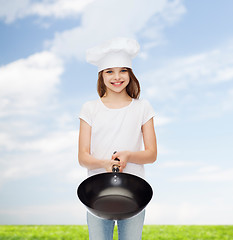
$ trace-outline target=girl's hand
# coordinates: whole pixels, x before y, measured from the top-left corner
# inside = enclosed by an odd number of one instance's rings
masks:
[[[126,166],[129,158],[130,152],[128,151],[123,151],[119,152],[116,152],[116,153],[112,155],[112,160],[116,159],[117,157],[120,161],[118,163],[120,172],[124,171],[123,170]],[[113,164],[116,164],[116,160],[115,163]]]
[[[106,161],[105,159],[104,167],[107,172],[112,172],[113,165],[119,165],[119,169],[120,167],[120,162],[113,159],[109,160],[108,158]]]

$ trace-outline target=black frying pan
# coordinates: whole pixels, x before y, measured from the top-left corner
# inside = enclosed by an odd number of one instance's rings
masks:
[[[107,219],[117,220],[124,219],[131,217],[137,214],[143,210],[152,198],[153,192],[151,186],[143,179],[132,174],[120,173],[118,168],[114,165],[112,173],[104,173],[95,175],[88,178],[81,183],[78,188],[77,191],[78,196],[82,203],[87,207],[89,211],[97,216]]]

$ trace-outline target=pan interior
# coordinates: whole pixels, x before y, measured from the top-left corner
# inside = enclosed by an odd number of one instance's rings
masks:
[[[117,195],[112,195],[108,196],[104,196],[96,199],[93,203],[92,207],[98,211],[99,211],[107,213],[121,213],[132,212],[137,211],[139,206],[137,204],[135,200],[125,196]]]

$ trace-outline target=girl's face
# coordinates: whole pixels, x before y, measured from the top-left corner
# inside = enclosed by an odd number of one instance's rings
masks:
[[[110,92],[121,93],[122,91],[126,91],[126,88],[129,83],[130,79],[129,74],[127,68],[123,67],[113,67],[115,68],[110,68],[103,70],[103,79],[107,90],[107,94]]]

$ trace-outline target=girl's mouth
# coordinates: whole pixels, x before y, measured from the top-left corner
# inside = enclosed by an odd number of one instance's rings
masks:
[[[112,85],[117,87],[122,85],[124,82],[125,81],[120,81],[122,82],[111,82]]]

